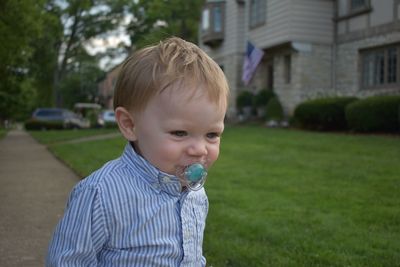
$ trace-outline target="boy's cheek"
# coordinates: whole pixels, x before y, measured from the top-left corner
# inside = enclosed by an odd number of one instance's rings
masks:
[[[219,155],[219,144],[216,144],[215,147],[213,147],[210,151],[209,156],[210,166],[218,159]]]

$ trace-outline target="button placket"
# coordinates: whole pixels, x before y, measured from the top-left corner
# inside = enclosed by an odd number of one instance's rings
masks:
[[[182,227],[183,247],[185,256],[183,260],[182,265],[187,266],[199,266],[197,265],[201,260],[201,233],[198,232],[197,221],[198,217],[196,216],[194,211],[195,205],[193,197],[189,193],[187,198],[182,204],[181,214],[182,222]]]
[[[171,178],[167,176],[164,176],[162,179],[164,183],[168,183],[171,182]]]

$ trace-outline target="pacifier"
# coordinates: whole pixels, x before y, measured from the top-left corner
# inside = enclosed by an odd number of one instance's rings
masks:
[[[203,186],[205,182],[207,176],[207,172],[206,168],[203,164],[199,163],[194,163],[189,165],[178,171],[177,175],[178,177],[190,190],[195,191],[200,190]]]

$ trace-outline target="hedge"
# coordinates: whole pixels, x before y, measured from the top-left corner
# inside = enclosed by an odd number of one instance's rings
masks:
[[[240,109],[247,106],[253,106],[253,100],[254,96],[251,92],[247,91],[241,91],[237,96],[236,101],[236,105],[238,109]]]
[[[325,131],[330,130],[347,130],[347,124],[346,120],[345,109],[348,104],[353,102],[358,99],[354,97],[333,97],[331,98],[324,98],[312,100],[304,102],[297,106],[294,112],[294,117],[297,124],[302,128],[314,130],[321,130]]]
[[[346,111],[346,117],[350,129],[359,132],[396,132],[400,131],[400,96],[373,96],[353,103],[347,106]]]
[[[273,96],[268,102],[266,108],[266,116],[267,120],[274,120],[279,121],[283,120],[284,116],[284,114],[282,106],[278,98],[279,97]]]
[[[257,107],[263,107],[267,106],[268,103],[271,98],[275,96],[274,92],[272,90],[262,89],[254,96],[254,106]]]
[[[65,127],[63,122],[61,121],[43,121],[29,120],[25,122],[25,126],[24,124],[26,130],[55,130],[64,129]]]

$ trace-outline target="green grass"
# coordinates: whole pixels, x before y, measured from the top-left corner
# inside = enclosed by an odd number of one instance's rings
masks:
[[[211,172],[207,185],[207,190],[211,204],[204,247],[209,263],[214,266],[397,266],[400,262],[400,164],[400,139],[369,136],[352,136],[242,127],[243,128],[229,128],[224,135],[221,156],[217,165]]]
[[[50,149],[57,157],[61,159],[69,166],[77,172],[81,177],[85,177],[93,171],[101,166],[108,161],[118,157],[122,154],[126,141],[121,137],[97,141],[87,141],[89,142],[71,144],[67,143],[63,143],[50,145]]]
[[[29,131],[30,134],[41,143],[46,144],[50,144],[60,142],[68,141],[80,138],[91,136],[106,134],[114,133],[118,133],[118,129],[81,129],[77,130],[59,130],[37,131]]]
[[[0,141],[3,137],[4,139],[4,137],[7,133],[7,130],[3,129],[0,129]]]
[[[211,170],[206,185],[210,206],[203,249],[209,266],[393,266],[400,266],[400,137],[394,137],[319,133],[262,128],[253,126],[228,127],[223,135],[220,159]],[[53,144],[49,148],[85,176],[106,161],[121,154],[125,142],[120,138],[110,140],[94,141],[76,144]]]

